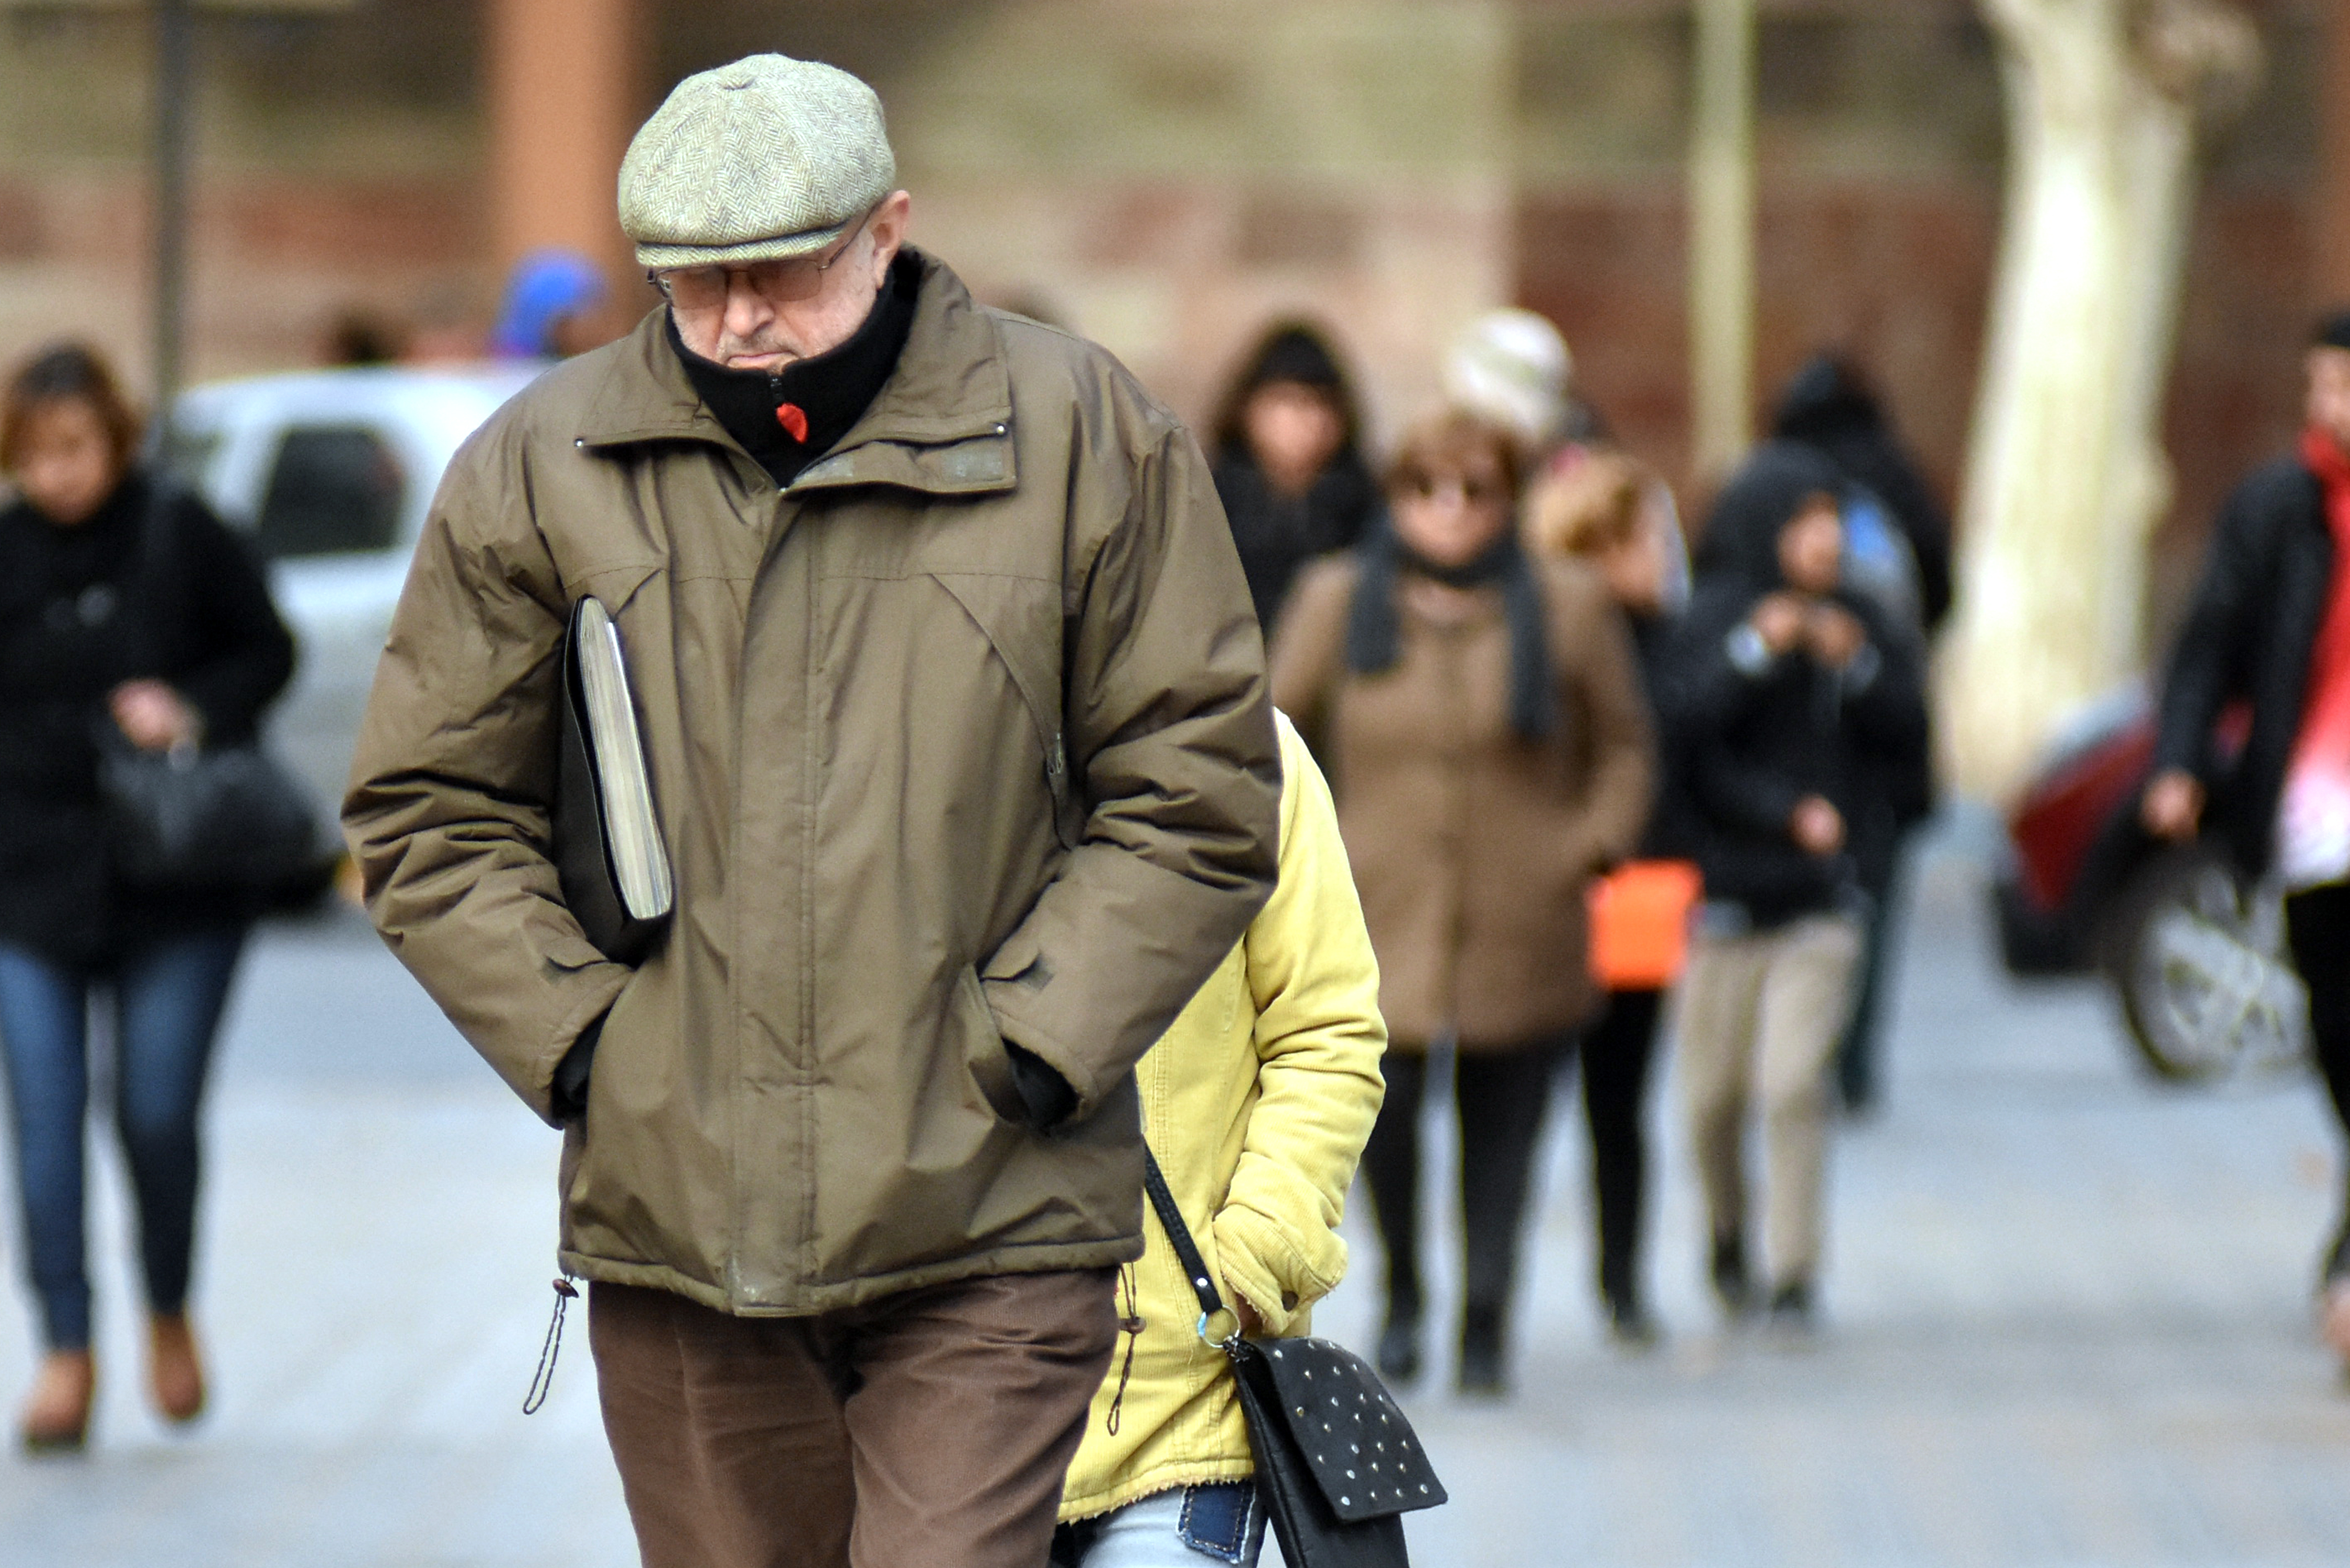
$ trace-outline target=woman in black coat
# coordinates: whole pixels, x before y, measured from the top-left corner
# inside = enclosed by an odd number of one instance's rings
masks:
[[[1539,555],[1580,559],[1597,572],[1627,621],[1648,705],[1659,722],[1657,795],[1636,859],[1688,862],[1694,858],[1694,831],[1679,775],[1682,760],[1666,725],[1672,710],[1669,691],[1675,632],[1685,606],[1689,566],[1669,490],[1652,471],[1623,452],[1601,450],[1545,483],[1528,504],[1527,544]],[[1647,1098],[1664,1008],[1665,985],[1661,978],[1648,983],[1611,985],[1605,1008],[1577,1042],[1590,1149],[1599,1291],[1614,1340],[1629,1348],[1646,1347],[1659,1334],[1644,1304],[1642,1257],[1648,1189]]]
[[[1216,421],[1213,474],[1262,628],[1269,643],[1279,608],[1299,567],[1313,558],[1356,545],[1381,503],[1378,485],[1360,452],[1360,411],[1333,351],[1315,328],[1294,323],[1276,326],[1256,345],[1227,393]]]
[[[204,1403],[202,1365],[185,1316],[199,1158],[197,1115],[213,1042],[254,909],[249,897],[222,889],[129,888],[110,866],[99,781],[101,747],[124,742],[151,751],[245,741],[291,673],[295,649],[255,563],[199,501],[159,490],[131,464],[138,426],[105,366],[86,349],[63,347],[42,355],[14,377],[0,405],[0,464],[18,493],[0,514],[0,1013],[27,1263],[47,1349],[23,1418],[22,1438],[34,1449],[76,1449],[85,1438],[95,1377],[85,1251],[83,1130],[88,1095],[86,1018],[93,992],[110,996],[114,1014],[116,1119],[134,1188],[150,1319],[150,1390],[167,1418],[192,1420]]]

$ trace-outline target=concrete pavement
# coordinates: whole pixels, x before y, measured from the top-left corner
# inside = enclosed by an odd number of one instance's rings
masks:
[[[2180,1094],[2135,1073],[2102,996],[2085,985],[2016,986],[1990,960],[1973,861],[1945,840],[1922,867],[1883,1115],[1840,1136],[1824,1336],[1801,1355],[1718,1331],[1701,1287],[1695,1203],[1663,1085],[1652,1288],[1672,1338],[1654,1355],[1623,1358],[1605,1349],[1589,1294],[1579,1119],[1559,1101],[1522,1326],[1518,1395],[1503,1405],[1463,1404],[1445,1393],[1446,1357],[1408,1400],[1455,1501],[1410,1522],[1417,1562],[1463,1568],[1549,1563],[1666,1568],[1762,1565],[2289,1565],[2350,1560],[2350,1407],[2310,1331],[2307,1286],[2334,1190],[2334,1151],[2312,1087],[2301,1081]],[[109,1153],[95,1205],[106,1386],[94,1451],[77,1462],[0,1459],[0,1564],[586,1568],[634,1562],[577,1317],[552,1400],[533,1418],[518,1413],[550,1305],[554,1137],[516,1106],[361,929],[332,923],[269,932],[241,984],[217,1087],[198,1309],[216,1359],[217,1408],[193,1435],[166,1437],[140,1403],[120,1187]],[[1321,1314],[1322,1332],[1368,1344],[1377,1246],[1356,1216],[1357,1274]],[[21,1290],[0,1289],[0,1397],[14,1401],[34,1355]],[[1448,1220],[1435,1279],[1451,1279]]]

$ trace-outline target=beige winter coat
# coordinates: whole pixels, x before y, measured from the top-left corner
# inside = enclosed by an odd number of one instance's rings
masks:
[[[1560,719],[1547,741],[1524,741],[1509,725],[1510,639],[1499,588],[1480,589],[1457,618],[1429,614],[1408,576],[1399,585],[1399,657],[1392,669],[1367,675],[1346,667],[1346,625],[1359,568],[1349,556],[1309,567],[1285,607],[1272,667],[1275,701],[1297,722],[1332,776],[1341,825],[1381,974],[1380,1007],[1398,1046],[1419,1047],[1453,1029],[1467,1050],[1519,1046],[1581,1023],[1597,1001],[1587,966],[1586,895],[1592,874],[1631,853],[1648,816],[1653,774],[1648,718],[1627,629],[1600,580],[1574,563],[1538,562]]]

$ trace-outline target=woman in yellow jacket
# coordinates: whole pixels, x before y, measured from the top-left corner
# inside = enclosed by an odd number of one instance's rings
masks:
[[[1343,1276],[1347,1249],[1336,1231],[1347,1189],[1384,1093],[1379,1065],[1387,1037],[1378,1005],[1378,973],[1326,783],[1285,717],[1278,721],[1284,776],[1277,888],[1239,943],[1137,1068],[1147,1133],[1185,1220],[1253,1338],[1305,1334],[1310,1307]],[[1197,1568],[1202,1560],[1252,1565],[1263,1542],[1264,1513],[1254,1494],[1251,1452],[1227,1358],[1197,1334],[1198,1306],[1167,1237],[1146,1205],[1147,1253],[1120,1272],[1118,1302],[1125,1330],[1068,1476],[1052,1559],[1055,1568]]]

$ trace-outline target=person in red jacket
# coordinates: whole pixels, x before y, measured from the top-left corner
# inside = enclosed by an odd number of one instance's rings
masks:
[[[2183,841],[2210,831],[2226,844],[2248,881],[2272,875],[2285,888],[2290,955],[2309,989],[2313,1046],[2338,1119],[2350,1127],[2350,310],[2321,323],[2306,356],[2305,425],[2296,451],[2252,472],[2224,504],[2197,596],[2173,655],[2162,700],[2156,768],[2140,805],[2143,825],[2157,836]],[[2350,1360],[2350,1200],[2346,1203],[2319,1274],[2329,1343]],[[2252,728],[2240,754],[2224,761],[2211,742],[2221,707],[2239,699],[2251,704]]]

